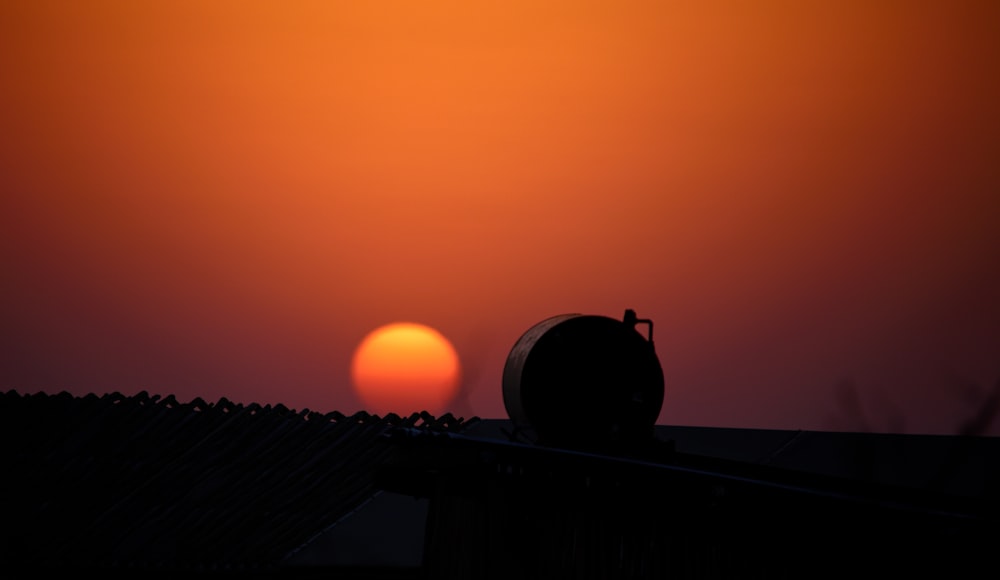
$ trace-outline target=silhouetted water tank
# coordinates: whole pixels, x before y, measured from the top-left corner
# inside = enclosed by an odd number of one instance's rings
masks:
[[[665,378],[652,341],[652,321],[637,319],[633,310],[626,310],[623,320],[598,315],[564,314],[543,320],[526,331],[517,341],[508,355],[502,378],[504,403],[509,416],[517,429],[534,431],[539,444],[584,448],[596,448],[650,438],[663,402]],[[648,336],[643,336],[635,327],[640,323],[648,324]]]

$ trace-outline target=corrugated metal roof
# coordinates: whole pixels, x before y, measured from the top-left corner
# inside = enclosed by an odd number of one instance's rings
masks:
[[[3,474],[0,485],[2,513],[0,558],[7,563],[36,566],[160,567],[201,569],[270,568],[373,494],[373,470],[392,450],[378,442],[383,431],[398,426],[454,432],[478,420],[416,413],[407,417],[296,411],[281,405],[236,404],[224,398],[214,403],[198,399],[183,404],[172,396],[120,395],[21,394],[11,391],[0,395],[0,455]]]
[[[235,404],[228,400],[179,402],[173,396],[121,395],[20,394],[14,391],[0,394],[0,562],[12,566],[59,566],[148,571],[289,570],[291,556],[319,536],[336,542],[338,526],[352,510],[358,523],[394,525],[384,517],[366,518],[365,502],[390,482],[421,488],[423,480],[447,476],[449,486],[460,486],[485,469],[539,464],[558,472],[558,478],[609,473],[619,479],[638,469],[634,481],[646,486],[665,480],[672,488],[692,478],[714,484],[737,481],[733,490],[785,488],[794,482],[811,497],[819,486],[838,495],[854,490],[867,494],[881,490],[883,485],[916,488],[915,504],[986,507],[995,515],[998,439],[657,426],[657,436],[676,450],[668,465],[634,464],[613,458],[510,444],[510,421],[415,414],[406,417],[296,411],[281,405]],[[470,453],[437,455],[442,443],[458,443]],[[796,470],[836,478],[802,479]],[[420,435],[402,445],[390,435]],[[701,496],[698,492],[679,495],[683,503]],[[748,487],[739,483],[749,474],[756,483]],[[743,495],[736,493],[726,496],[734,506]],[[803,495],[781,493],[781,502]]]

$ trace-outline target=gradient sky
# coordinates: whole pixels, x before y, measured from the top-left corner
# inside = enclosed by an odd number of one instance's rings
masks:
[[[453,341],[464,365],[464,389],[452,407],[460,416],[505,417],[499,379],[508,351],[523,331],[548,316],[573,312],[621,317],[627,307],[652,320],[667,387],[660,423],[705,426],[952,433],[978,409],[1000,373],[1000,1],[721,2],[338,1],[13,1],[0,3],[0,264],[0,388],[32,392],[147,392],[348,412],[361,408],[348,386],[350,354],[366,333],[385,322],[412,321],[432,325]]]

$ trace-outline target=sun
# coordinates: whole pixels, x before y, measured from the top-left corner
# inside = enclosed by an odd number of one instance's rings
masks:
[[[353,388],[368,411],[377,414],[392,412],[402,415],[423,411],[436,415],[443,413],[458,391],[460,376],[460,362],[455,348],[440,332],[426,325],[409,322],[396,322],[379,327],[367,334],[354,352],[350,369]]]

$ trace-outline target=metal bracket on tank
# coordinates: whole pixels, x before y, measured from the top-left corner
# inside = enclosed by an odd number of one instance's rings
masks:
[[[651,345],[653,342],[653,321],[650,319],[639,319],[633,309],[626,309],[623,318],[623,323],[630,327],[634,327],[638,324],[647,324],[647,340]]]

